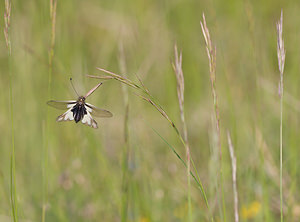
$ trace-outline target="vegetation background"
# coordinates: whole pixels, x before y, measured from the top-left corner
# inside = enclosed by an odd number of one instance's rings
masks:
[[[212,213],[215,221],[233,221],[234,216],[231,165],[226,132],[230,131],[237,160],[237,184],[238,188],[240,221],[280,221],[279,172],[279,145],[280,105],[278,93],[279,76],[276,47],[276,23],[283,8],[283,30],[286,52],[286,61],[284,78],[283,147],[283,172],[284,216],[286,221],[300,221],[299,113],[300,109],[299,93],[300,75],[300,2],[293,0],[278,1],[222,0],[199,1],[193,0],[147,0],[113,1],[109,0],[57,1],[53,70],[49,70],[49,51],[51,47],[51,25],[49,1],[33,1],[13,0],[12,4],[10,37],[12,46],[11,66],[9,66],[4,34],[0,35],[0,102],[0,221],[9,221],[11,214],[10,194],[11,146],[11,125],[9,91],[9,72],[12,73],[12,95],[14,123],[16,197],[20,221],[42,221],[43,205],[46,214],[44,221],[188,221],[187,182],[186,169],[169,147],[152,129],[153,127],[185,160],[185,149],[170,125],[153,107],[136,96],[137,92],[114,80],[108,80],[87,100],[92,104],[111,111],[115,117],[108,119],[98,119],[99,129],[95,130],[82,124],[73,122],[57,123],[54,118],[63,112],[47,107],[46,102],[50,99],[62,100],[77,99],[68,79],[73,76],[75,86],[82,95],[98,83],[97,79],[86,78],[86,74],[103,75],[96,67],[104,68],[128,77],[136,82],[136,73],[152,94],[157,99],[180,130],[182,130],[176,88],[176,79],[171,63],[174,59],[174,43],[182,50],[185,85],[185,113],[191,154],[203,184],[210,206],[210,213],[194,180],[191,181],[191,196],[193,221],[208,221]],[[219,103],[221,134],[224,198],[223,205],[217,195],[218,159],[209,68],[204,39],[199,22],[202,18],[202,12],[205,13],[212,40],[217,50],[217,78],[216,87]],[[129,117],[126,123],[126,92],[123,86],[128,89]],[[4,1],[0,1],[0,11],[4,15]],[[4,28],[4,19],[1,15],[0,24]],[[49,72],[53,79],[49,85]],[[219,208],[225,206],[225,213]]]

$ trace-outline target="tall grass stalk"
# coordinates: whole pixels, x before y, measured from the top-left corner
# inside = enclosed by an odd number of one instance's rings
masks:
[[[121,220],[122,222],[126,222],[127,220],[128,211],[129,203],[129,195],[128,191],[129,191],[130,176],[129,167],[128,169],[129,161],[130,148],[129,139],[129,102],[128,91],[127,87],[124,86],[126,85],[122,85],[123,97],[123,99],[125,107],[124,128],[124,145],[122,157],[122,197],[121,216]],[[125,59],[124,48],[122,42],[120,42],[119,47],[119,64],[120,70],[122,73],[126,73],[126,63]]]
[[[283,191],[282,187],[283,187],[282,183],[283,159],[283,135],[282,137],[283,131],[283,78],[285,59],[285,52],[283,36],[282,37],[283,29],[283,12],[281,9],[281,13],[280,20],[276,23],[277,29],[277,48],[278,64],[280,75],[279,89],[280,103],[280,204],[281,218],[281,222],[283,222]]]
[[[205,41],[207,54],[209,62],[210,79],[213,98],[214,110],[216,125],[217,136],[217,140],[219,151],[219,159],[220,165],[219,178],[220,192],[222,196],[222,206],[223,211],[224,221],[226,221],[225,201],[223,185],[222,166],[222,148],[221,143],[220,124],[220,120],[218,102],[218,98],[216,90],[216,47],[213,47],[209,31],[206,24],[206,20],[203,12],[203,23],[201,20],[200,23],[202,31]]]
[[[9,68],[9,98],[10,104],[11,126],[11,152],[10,177],[10,193],[11,209],[14,222],[18,222],[17,200],[16,178],[16,174],[15,173],[16,169],[15,164],[15,145],[14,124],[14,108],[13,104],[12,73],[12,53],[10,35],[10,28],[11,8],[11,4],[10,0],[5,0],[5,4],[4,21],[5,21],[4,32],[5,39],[8,52]]]
[[[169,117],[165,111],[155,98],[151,95],[149,90],[145,87],[144,83],[137,77],[139,81],[140,85],[127,78],[107,70],[100,68],[96,68],[99,70],[109,75],[107,76],[103,76],[87,75],[87,77],[105,80],[113,79],[125,84],[137,90],[144,95],[138,95],[139,97],[148,102],[167,120],[172,127],[176,133],[182,144],[183,144],[185,148],[186,146],[185,142],[181,134],[178,129],[174,123]],[[194,175],[190,169],[190,173],[197,184],[202,194],[205,201],[205,203],[208,209],[210,209],[206,194],[202,185],[202,183],[199,176],[196,168],[193,161],[192,157],[190,157],[191,163],[195,172],[197,176],[197,179]],[[174,150],[173,150],[176,155],[183,163],[186,167],[185,163],[178,153]]]
[[[178,54],[177,46],[175,44],[174,49],[174,54],[175,62],[172,64],[176,78],[177,82],[177,92],[179,104],[180,113],[181,121],[183,128],[183,137],[185,144],[186,155],[187,169],[188,190],[188,209],[189,221],[192,221],[192,215],[191,194],[191,190],[190,171],[191,167],[190,154],[190,149],[188,141],[187,127],[185,119],[184,110],[184,77],[182,67],[182,53]]]
[[[239,216],[238,203],[238,199],[237,182],[236,172],[237,170],[236,157],[234,152],[234,148],[232,144],[231,137],[229,131],[227,131],[227,133],[228,145],[231,159],[232,169],[232,178],[233,184],[234,208],[235,222],[239,222]]]
[[[45,222],[47,206],[48,202],[48,157],[49,135],[50,131],[49,126],[50,119],[49,114],[49,108],[47,105],[47,115],[46,124],[45,141],[43,153],[43,164],[42,162],[43,168],[43,195],[42,216],[42,222]],[[56,14],[57,0],[50,0],[50,14],[51,26],[50,47],[48,53],[49,62],[48,69],[48,99],[52,98],[51,97],[51,89],[52,81],[53,65],[54,51],[55,41],[56,19]]]

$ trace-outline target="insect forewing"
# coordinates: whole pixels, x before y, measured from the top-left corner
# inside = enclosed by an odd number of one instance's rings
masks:
[[[70,109],[61,115],[57,117],[56,121],[58,122],[63,121],[70,121],[74,120],[73,112],[70,110],[73,108],[70,108]]]
[[[88,111],[88,112],[92,113],[90,114],[96,117],[101,117],[106,118],[111,117],[114,115],[111,112],[106,110],[95,107],[95,106],[88,103],[85,104]]]
[[[75,100],[65,101],[61,101],[51,100],[47,102],[48,105],[58,109],[65,110],[63,109],[68,109],[75,105],[76,103],[76,101]]]

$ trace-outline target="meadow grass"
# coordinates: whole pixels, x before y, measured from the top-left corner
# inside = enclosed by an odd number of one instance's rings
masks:
[[[13,94],[12,71],[13,73],[12,66],[12,49],[11,44],[10,33],[11,7],[11,3],[9,0],[5,0],[5,6],[4,19],[5,23],[4,30],[5,40],[7,48],[8,53],[9,85],[9,96],[10,110],[11,132],[11,146],[10,169],[10,195],[11,209],[13,221],[17,222],[18,221],[17,198],[16,171],[15,148],[15,141],[14,114],[14,105]]]
[[[43,191],[42,218],[42,222],[46,222],[46,213],[48,202],[48,168],[49,140],[50,129],[49,125],[51,120],[50,117],[48,107],[47,109],[46,124],[45,141],[43,153],[42,163],[43,171]],[[50,0],[50,22],[51,20],[50,45],[48,55],[49,60],[48,69],[48,100],[50,100],[52,96],[51,90],[52,84],[53,67],[54,53],[55,42],[56,28],[56,16],[57,0]]]
[[[238,200],[237,182],[237,176],[236,178],[237,171],[236,158],[235,154],[234,149],[229,131],[227,131],[227,133],[228,145],[230,154],[232,169],[232,176],[233,188],[234,206],[234,216],[235,222],[239,222],[239,217]]]
[[[124,119],[124,144],[122,162],[122,196],[121,217],[121,221],[124,222],[128,220],[129,195],[129,191],[130,181],[131,177],[129,169],[130,153],[129,130],[129,97],[127,88],[123,85],[122,84],[123,99],[125,108]],[[120,70],[122,73],[126,73],[126,62],[124,48],[122,42],[120,42],[119,45],[119,66]]]
[[[300,3],[291,0],[270,2],[234,1],[229,3],[219,0],[209,2],[189,1],[143,1],[121,2],[91,0],[83,1],[26,1],[14,0],[11,7],[10,27],[0,38],[0,62],[1,66],[0,99],[3,103],[0,107],[0,220],[31,221],[124,221],[132,222],[187,221],[300,221],[298,145],[300,141],[299,135],[299,42],[298,33]],[[72,122],[56,123],[55,119],[61,112],[46,107],[46,101],[50,99],[65,100],[76,99],[69,83],[70,75],[74,80],[76,87],[82,93],[100,81],[104,83],[87,101],[92,104],[111,111],[114,115],[111,119],[96,119],[100,128],[96,130]],[[278,54],[276,59],[276,22],[281,9],[284,9],[284,48],[282,33],[282,17],[277,24]],[[8,8],[3,3],[0,8],[5,13],[0,23],[7,29]],[[283,65],[285,61],[284,92],[283,98]],[[278,64],[279,63],[280,82],[278,99]],[[6,43],[12,43],[12,50],[7,50]],[[174,50],[175,41],[182,52]],[[206,22],[199,12],[205,12]],[[107,70],[116,70],[120,75]],[[285,59],[285,49],[289,56]]]

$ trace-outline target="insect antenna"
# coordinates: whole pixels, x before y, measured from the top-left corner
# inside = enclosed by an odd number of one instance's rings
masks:
[[[73,89],[79,98],[79,95],[76,90],[73,84],[72,79],[73,78],[70,78],[70,82],[72,86]]]

